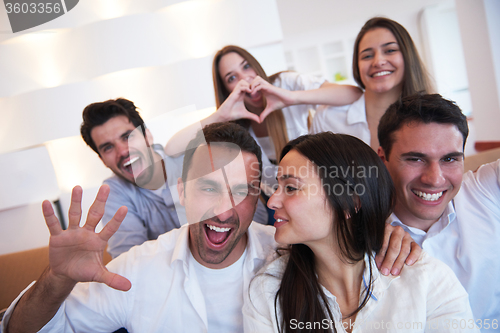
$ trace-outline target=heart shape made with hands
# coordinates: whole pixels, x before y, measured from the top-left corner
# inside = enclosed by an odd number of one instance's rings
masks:
[[[258,117],[259,119],[258,123],[262,123],[269,114],[274,111],[288,106],[293,104],[291,97],[292,92],[288,90],[277,87],[268,82],[259,76],[257,76],[249,84],[247,81],[243,81],[244,89],[245,94],[251,99],[259,100],[260,99],[257,95],[259,92],[264,104],[266,105],[264,109]],[[246,107],[243,102],[243,106],[247,112],[251,113]],[[253,117],[251,119],[257,121]]]

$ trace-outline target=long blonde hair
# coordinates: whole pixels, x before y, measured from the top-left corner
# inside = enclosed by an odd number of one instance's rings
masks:
[[[217,109],[224,102],[231,92],[227,90],[221,77],[219,71],[219,62],[223,55],[234,52],[244,58],[260,77],[272,84],[277,77],[279,73],[268,77],[259,63],[248,51],[240,47],[232,45],[228,45],[217,52],[214,57],[212,71],[215,95]],[[266,125],[268,133],[274,144],[274,148],[276,153],[276,157],[280,156],[281,151],[288,142],[288,137],[286,127],[286,122],[282,111],[281,109],[271,112],[266,118]],[[236,121],[248,129],[250,126],[250,120],[246,119]]]

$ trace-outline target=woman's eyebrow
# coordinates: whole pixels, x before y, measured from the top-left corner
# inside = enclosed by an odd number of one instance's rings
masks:
[[[383,47],[384,47],[388,46],[392,44],[396,44],[397,46],[397,42],[396,41],[392,41],[381,45]],[[369,47],[371,48],[367,48],[359,52],[362,53],[367,52],[373,50],[373,48]]]
[[[299,177],[289,174],[285,174],[283,175],[282,175],[278,177],[275,178],[278,180],[282,180],[291,179],[289,178],[295,179],[301,181],[303,180]]]

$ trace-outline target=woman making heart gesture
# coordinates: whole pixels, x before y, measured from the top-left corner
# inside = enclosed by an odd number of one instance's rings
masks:
[[[282,148],[291,140],[308,133],[308,124],[309,110],[323,104],[338,106],[352,103],[361,96],[361,92],[357,87],[330,83],[323,79],[308,75],[303,75],[293,72],[281,72],[268,77],[256,59],[247,51],[237,46],[230,45],[223,48],[215,54],[212,69],[217,111],[201,121],[201,127],[216,122],[235,121],[249,130],[263,150],[263,157],[262,189],[267,196],[273,193],[272,187],[277,184],[275,160]],[[165,148],[165,152],[170,155],[176,154],[185,148],[178,146],[192,138],[197,130],[188,127],[175,135],[168,143]]]
[[[288,141],[308,132],[307,120],[309,115],[309,109],[315,109],[317,105],[324,104],[336,106],[344,105],[352,102],[361,96],[360,89],[351,86],[332,84],[323,79],[308,75],[303,75],[293,72],[281,72],[268,77],[261,66],[253,56],[245,50],[237,46],[229,45],[217,52],[214,58],[212,71],[218,111],[214,115],[217,120],[243,120],[238,122],[250,130],[259,143],[270,160],[276,160],[277,155]]]

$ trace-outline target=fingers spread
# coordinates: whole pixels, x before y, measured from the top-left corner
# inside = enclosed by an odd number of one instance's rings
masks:
[[[45,221],[51,235],[55,236],[61,233],[62,231],[61,225],[60,225],[59,221],[55,215],[54,212],[51,202],[47,200],[45,200],[42,204],[42,209]]]
[[[109,194],[110,190],[108,185],[102,185],[99,190],[97,194],[96,198],[90,208],[87,216],[87,220],[84,227],[90,230],[94,230],[96,226],[101,219],[104,213],[105,206],[107,198]]]
[[[108,241],[110,238],[118,229],[126,215],[128,210],[127,207],[123,206],[118,209],[118,210],[113,217],[104,227],[99,234],[101,238],[105,241]]]

